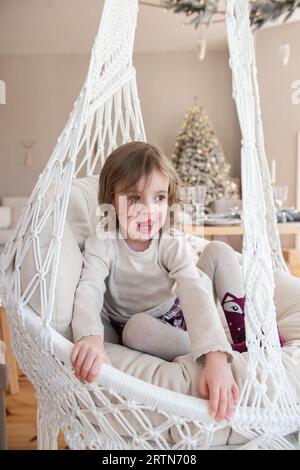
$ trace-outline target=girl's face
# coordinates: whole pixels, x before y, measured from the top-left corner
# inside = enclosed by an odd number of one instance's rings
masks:
[[[168,199],[169,177],[158,170],[154,170],[148,178],[144,176],[138,181],[137,190],[122,192],[122,187],[121,183],[117,183],[114,198],[114,204],[119,223],[127,237],[133,240],[149,240],[164,225],[168,211]]]

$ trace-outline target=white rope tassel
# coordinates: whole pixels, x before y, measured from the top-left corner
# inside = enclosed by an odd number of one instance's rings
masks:
[[[55,421],[50,419],[51,414],[51,410],[47,408],[46,403],[42,398],[38,398],[37,419],[37,446],[38,450],[57,450],[57,440],[59,429],[58,425]]]

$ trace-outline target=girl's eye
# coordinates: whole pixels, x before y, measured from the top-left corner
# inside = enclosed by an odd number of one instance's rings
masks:
[[[166,199],[166,196],[164,195],[158,195],[157,197],[156,195],[156,199],[159,203],[160,202]]]

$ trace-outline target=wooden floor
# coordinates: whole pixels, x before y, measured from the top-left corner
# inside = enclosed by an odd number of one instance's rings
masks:
[[[23,374],[20,377],[20,393],[15,395],[6,394],[6,401],[7,426],[8,442],[8,450],[35,450],[37,447],[36,424],[36,401],[33,387]],[[59,440],[59,448],[62,449],[66,448],[63,438],[60,435]]]

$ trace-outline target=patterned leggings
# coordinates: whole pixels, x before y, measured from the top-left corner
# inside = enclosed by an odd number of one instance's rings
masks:
[[[242,277],[241,266],[233,249],[223,242],[213,241],[208,244],[199,257],[198,268],[212,280],[215,302],[220,301],[229,329],[232,341],[231,345],[233,350],[243,352],[247,350],[246,344],[244,311],[246,302]],[[179,299],[178,297],[168,312],[157,318],[152,317],[146,314],[135,314],[124,324],[111,320],[114,327],[119,334],[125,346],[151,354],[167,360],[171,360],[180,355],[191,353],[191,345]],[[281,347],[286,342],[278,330]]]

